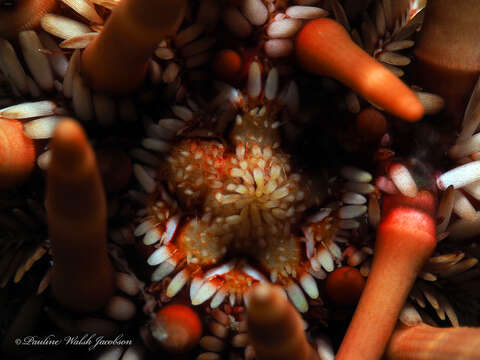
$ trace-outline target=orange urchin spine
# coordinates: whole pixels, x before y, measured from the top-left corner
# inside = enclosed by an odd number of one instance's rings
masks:
[[[165,37],[173,34],[181,23],[186,5],[186,0],[169,1],[131,0],[124,0],[116,6],[101,33],[87,47],[84,51],[81,58],[81,69],[83,74],[92,88],[98,91],[104,91],[114,93],[127,93],[137,88],[145,77],[148,61],[160,41]]]
[[[23,130],[23,126],[20,121],[12,119],[0,118],[0,188],[10,188],[20,185],[25,182],[33,170],[35,163],[35,149],[32,140],[24,135]]]
[[[421,323],[415,326],[407,327],[399,324],[398,328],[394,332],[389,342],[385,355],[387,360],[441,360],[460,359],[471,360],[480,358],[480,329],[468,327],[440,328]]]
[[[318,355],[309,344],[306,339],[299,313],[295,309],[281,293],[277,287],[266,285],[259,285],[252,290],[252,295],[247,313],[248,315],[248,331],[257,359],[262,360],[274,359],[279,360],[295,359],[302,360],[311,360],[318,359]]]
[[[420,120],[424,112],[423,107],[415,94],[400,80],[396,76],[370,56],[354,43],[345,29],[338,23],[330,19],[323,18],[311,21],[299,32],[296,42],[296,55],[301,66],[306,70],[315,74],[333,77],[359,93],[364,98],[396,116],[412,122]]]
[[[377,231],[375,254],[368,280],[352,320],[337,355],[337,359],[343,360],[366,359],[380,359],[386,346],[408,294],[420,270],[433,251],[436,245],[436,236],[434,214],[430,211],[435,208],[435,201],[433,195],[422,191],[417,200],[403,196],[397,196],[385,213]]]
[[[43,15],[49,12],[57,5],[57,1],[53,0],[24,0],[20,1],[14,1],[14,4],[11,9],[4,9],[0,10],[0,37],[10,38],[12,39],[16,37],[20,31],[33,29],[38,26]]]
[[[427,3],[424,23],[420,32],[414,52],[416,58],[414,71],[416,80],[419,85],[442,96],[445,101],[447,112],[457,120],[462,117],[470,94],[480,73],[480,46],[480,31],[478,31],[478,20],[480,16],[480,3],[475,0],[461,0],[453,2],[448,0],[436,0]]]
[[[51,144],[52,156],[47,175],[47,189],[46,204],[49,233],[52,244],[54,262],[51,283],[53,295],[63,305],[74,310],[86,312],[96,310],[105,305],[114,292],[114,269],[108,257],[106,240],[107,222],[106,200],[94,153],[87,140],[85,134],[79,124],[72,120],[63,120],[57,127]]]

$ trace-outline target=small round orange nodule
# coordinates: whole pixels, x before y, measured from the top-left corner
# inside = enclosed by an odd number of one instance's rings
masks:
[[[242,68],[242,60],[239,54],[234,51],[229,49],[225,49],[217,53],[213,62],[213,69],[216,75],[223,80],[234,80],[240,72]]]
[[[326,288],[328,296],[334,303],[340,306],[353,306],[357,304],[365,285],[365,281],[358,269],[352,267],[344,266],[330,273],[327,279]]]
[[[190,307],[183,305],[169,305],[162,308],[157,314],[151,326],[151,331],[153,336],[160,344],[167,351],[174,354],[183,353],[192,349],[198,344],[202,333],[202,326],[198,315]]]
[[[379,140],[387,131],[387,122],[385,117],[382,113],[377,110],[373,108],[366,108],[359,113],[356,118],[356,126],[357,130],[366,140],[371,141]]]

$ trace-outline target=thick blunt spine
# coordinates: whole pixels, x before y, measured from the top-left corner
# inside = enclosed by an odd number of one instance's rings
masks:
[[[417,276],[423,265],[430,256],[436,245],[435,226],[433,210],[435,206],[434,196],[425,191],[420,191],[416,198],[395,195],[394,198],[384,200],[384,216],[377,231],[375,253],[371,270],[364,290],[336,358],[340,360],[380,359],[396,323],[401,310]]]
[[[114,269],[108,257],[106,240],[107,222],[106,200],[94,153],[80,125],[71,119],[65,119],[60,122],[55,132],[51,145],[52,157],[47,176],[47,191],[46,204],[49,233],[52,244],[54,262],[51,282],[53,295],[64,306],[77,311],[93,311],[105,305],[114,292]]]

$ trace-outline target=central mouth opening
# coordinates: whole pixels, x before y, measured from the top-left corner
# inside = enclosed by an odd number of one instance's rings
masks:
[[[275,273],[284,275],[295,274],[303,261],[304,243],[296,234],[298,225],[306,211],[314,202],[308,195],[310,187],[299,173],[294,172],[288,155],[281,151],[275,111],[267,111],[267,106],[258,106],[238,114],[230,134],[231,146],[210,140],[196,138],[186,139],[175,145],[168,158],[165,174],[169,188],[179,201],[183,214],[189,214],[174,242],[189,264],[199,266],[205,271],[237,259],[249,264],[267,274]]]

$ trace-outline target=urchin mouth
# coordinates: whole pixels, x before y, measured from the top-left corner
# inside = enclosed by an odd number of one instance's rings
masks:
[[[227,144],[198,137],[186,138],[165,150],[166,161],[156,176],[166,182],[173,197],[179,201],[166,201],[164,206],[148,210],[149,215],[136,229],[135,236],[144,235],[143,243],[157,247],[147,260],[149,265],[157,266],[150,279],[155,282],[166,280],[166,297],[173,298],[187,283],[192,304],[199,305],[211,299],[210,308],[215,308],[228,299],[232,305],[248,305],[248,295],[252,287],[261,282],[271,282],[282,286],[299,311],[307,312],[308,304],[303,291],[315,300],[319,295],[314,276],[325,278],[320,267],[333,268],[333,261],[327,245],[319,244],[319,260],[314,264],[307,252],[301,226],[306,210],[317,204],[319,200],[310,193],[310,182],[295,170],[289,155],[280,149],[281,134],[278,129],[281,124],[279,117],[281,109],[290,102],[288,93],[277,104],[278,72],[274,69],[269,72],[262,97],[261,72],[260,65],[255,62],[249,68],[248,94],[239,100],[229,99],[238,110]],[[315,239],[311,239],[311,245],[315,246]]]
[[[227,152],[223,147],[203,141],[188,140],[178,145],[169,159],[169,185],[183,201],[183,208],[191,208],[192,199],[201,210],[200,217],[187,220],[174,241],[180,253],[186,257],[187,264],[195,264],[202,267],[209,267],[220,263],[225,257],[232,258],[235,254],[246,255],[257,260],[267,272],[281,274],[288,278],[289,273],[295,274],[301,260],[300,242],[292,234],[292,228],[298,223],[310,200],[306,199],[307,188],[298,174],[292,172],[288,158],[271,145],[262,145],[255,140],[243,141],[238,139],[234,153]]]
[[[212,301],[214,306],[226,294],[240,302],[256,283],[269,281],[288,287],[305,271],[304,265],[305,257],[302,240],[292,232],[301,220],[301,215],[311,200],[305,199],[307,190],[299,174],[292,173],[288,158],[269,145],[261,147],[255,140],[246,144],[238,141],[234,153],[226,152],[222,146],[205,141],[189,139],[178,145],[168,161],[170,169],[169,185],[179,199],[183,209],[197,212],[196,216],[188,216],[183,211],[183,220],[175,223],[175,234],[164,239],[163,246],[157,249],[148,261],[152,265],[159,265],[152,275],[152,281],[159,281],[173,272],[178,264],[185,264],[183,268],[174,274],[166,294],[171,297],[190,279],[190,292],[193,304],[197,306],[217,293],[218,297]],[[170,221],[166,215],[164,227],[167,234]],[[154,235],[163,232],[153,229]],[[200,282],[201,287],[197,289],[195,283]]]
[[[295,268],[302,258],[300,243],[291,233],[291,224],[287,222],[279,223],[278,229],[270,224],[270,229],[276,229],[267,234],[263,233],[261,237],[249,228],[251,219],[244,215],[249,213],[243,209],[240,215],[233,215],[224,218],[220,217],[208,221],[208,216],[188,220],[175,237],[173,242],[181,254],[186,258],[187,264],[192,264],[207,268],[228,260],[241,258],[254,259],[253,263],[262,264],[259,268],[263,268],[271,270],[276,269],[281,272],[285,264],[290,267]],[[235,216],[235,222],[230,219]]]

